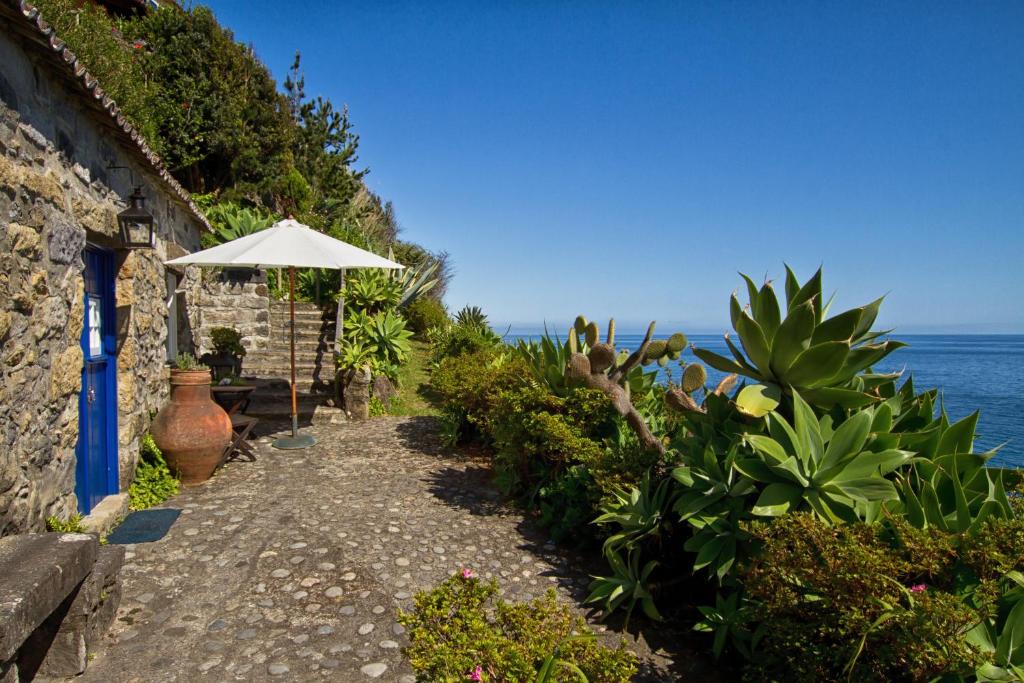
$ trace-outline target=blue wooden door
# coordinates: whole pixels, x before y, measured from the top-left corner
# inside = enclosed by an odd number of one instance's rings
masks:
[[[81,393],[79,400],[79,437],[76,452],[76,491],[80,512],[87,515],[102,498],[118,491],[115,307],[112,254],[88,246],[83,253],[85,264],[84,276],[85,290],[84,323],[81,341],[84,358]]]

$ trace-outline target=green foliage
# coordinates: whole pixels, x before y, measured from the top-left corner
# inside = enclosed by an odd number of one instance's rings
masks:
[[[31,4],[38,7],[46,20],[92,74],[98,78],[104,91],[116,101],[122,112],[158,153],[165,154],[165,146],[159,133],[159,118],[150,105],[159,91],[158,83],[146,77],[151,47],[132,38],[131,23],[113,19],[100,7],[91,3],[81,3],[76,0],[39,0]]]
[[[976,671],[994,673],[1000,668],[1005,678],[978,677],[982,680],[1013,680],[1012,666],[1019,666],[1024,650],[1010,645],[1015,636],[1007,634],[1017,618],[1024,627],[1024,578],[1005,574],[1005,565],[974,564],[978,544],[970,538],[949,535],[936,529],[916,530],[898,521],[892,527],[857,524],[833,527],[805,514],[795,514],[754,530],[762,549],[758,556],[741,570],[751,626],[762,623],[755,636],[756,648],[750,664],[751,678],[758,680],[860,680],[927,681],[943,675],[973,679]],[[1013,532],[1004,548],[1017,557],[1024,557],[1024,523],[1018,520],[990,528]]]
[[[238,357],[244,357],[247,351],[241,343],[241,334],[236,330],[232,328],[222,327],[216,327],[211,330],[210,334],[212,343],[217,353],[223,353]]]
[[[407,330],[403,318],[390,310],[382,310],[371,316],[359,311],[355,312],[345,320],[346,335],[337,360],[337,368],[344,370],[353,370],[368,364],[373,372],[383,374],[393,380],[397,380],[399,366],[406,362],[411,351],[410,339],[413,334]]]
[[[377,396],[371,396],[369,404],[369,417],[378,417],[388,415],[388,408]]]
[[[140,448],[140,456],[132,483],[129,488],[130,510],[141,510],[154,506],[179,493],[179,481],[172,474],[162,454],[149,433],[142,437]]]
[[[437,261],[417,266],[409,266],[395,276],[395,280],[398,284],[401,292],[398,303],[398,307],[407,307],[432,290],[439,282],[439,278],[435,276],[440,265]]]
[[[487,317],[480,307],[467,305],[458,312],[455,317],[455,325],[468,327],[473,326],[484,328],[490,326]]]
[[[443,303],[433,298],[427,297],[419,297],[403,310],[403,314],[415,339],[428,340],[428,333],[432,328],[443,329],[450,327],[451,323],[448,313]]]
[[[464,575],[457,574],[430,591],[416,594],[414,611],[400,613],[399,621],[407,630],[411,644],[404,651],[419,679],[453,683],[467,680],[477,671],[478,680],[493,682],[575,681],[584,680],[593,683],[626,683],[636,673],[636,657],[622,643],[615,649],[598,645],[585,621],[557,603],[554,591],[527,603],[508,603],[497,598],[497,582],[481,582],[464,569]]]
[[[66,520],[62,520],[55,516],[48,516],[45,521],[47,532],[66,533],[85,533],[85,529],[82,524],[83,515],[75,513]]]
[[[492,347],[463,354],[446,356],[434,370],[431,377],[430,387],[443,411],[463,416],[464,422],[464,436],[467,428],[487,440],[491,435],[490,419],[492,410],[503,393],[525,387],[524,368],[516,358],[502,354],[498,349]]]
[[[184,352],[177,353],[173,366],[177,370],[189,371],[204,370],[208,368],[197,360],[193,354]]]
[[[822,302],[821,269],[802,286],[787,266],[786,289],[787,313],[783,319],[772,284],[767,281],[759,290],[749,277],[744,276],[748,291],[749,305],[744,309],[734,293],[730,302],[731,321],[742,346],[742,351],[726,336],[733,359],[727,358],[704,349],[694,349],[695,354],[709,365],[724,372],[747,376],[758,382],[777,384],[786,392],[797,390],[812,405],[828,408],[835,405],[851,409],[880,400],[875,388],[893,378],[862,373],[905,344],[893,341],[875,343],[885,332],[872,331],[882,299],[826,319],[830,304]]]
[[[353,311],[360,311],[366,315],[370,315],[396,307],[401,296],[401,289],[399,284],[390,278],[382,269],[356,269],[347,275],[344,293],[346,309]]]
[[[452,325],[428,328],[427,335],[432,347],[431,362],[436,365],[446,358],[469,354],[473,354],[481,351],[498,349],[503,346],[502,339],[488,327],[470,323],[456,323]]]
[[[274,221],[273,216],[267,215],[254,208],[244,208],[232,202],[224,202],[212,206],[204,211],[214,229],[214,234],[208,237],[213,244],[225,243],[258,232],[271,226]]]

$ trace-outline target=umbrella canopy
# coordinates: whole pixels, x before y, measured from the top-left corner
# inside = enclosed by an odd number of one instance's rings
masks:
[[[402,269],[402,265],[309,228],[293,219],[285,219],[262,231],[204,250],[168,261],[168,265],[197,265],[201,266],[283,268],[287,267],[343,269],[348,268],[369,268]]]
[[[401,269],[402,265],[313,230],[289,217],[266,229],[208,249],[167,261],[167,265],[192,265],[214,267],[289,268],[291,339],[291,403],[292,437],[278,439],[273,444],[280,448],[304,448],[314,444],[316,440],[311,436],[299,436],[297,430],[297,409],[295,359],[295,268],[328,268],[332,269],[367,268]]]

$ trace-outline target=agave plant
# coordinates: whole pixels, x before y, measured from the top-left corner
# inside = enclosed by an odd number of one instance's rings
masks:
[[[467,305],[458,312],[455,317],[455,321],[456,325],[461,326],[487,328],[489,327],[489,320],[480,307]]]
[[[400,275],[395,275],[394,280],[399,285],[400,295],[397,302],[397,307],[403,307],[412,303],[418,298],[433,289],[439,283],[439,278],[434,276],[440,265],[437,261],[417,267],[410,267],[403,270]]]
[[[400,283],[391,279],[380,269],[359,269],[347,276],[343,293],[347,309],[354,310],[361,310],[369,314],[395,307],[400,299],[402,292]]]
[[[628,551],[627,559],[623,559],[622,554],[617,550],[606,547],[604,551],[605,558],[613,572],[612,576],[597,576],[591,584],[592,592],[585,601],[585,604],[600,603],[605,613],[611,613],[623,605],[627,607],[626,625],[635,606],[639,603],[643,611],[649,618],[660,621],[662,617],[655,607],[653,596],[648,588],[651,574],[658,565],[658,561],[650,560],[640,567],[641,555],[639,548]]]
[[[771,282],[767,282],[759,289],[749,277],[742,275],[747,285],[749,304],[743,308],[735,294],[730,299],[730,313],[732,325],[739,338],[742,350],[726,335],[725,339],[733,358],[727,358],[705,349],[694,349],[694,353],[707,364],[721,371],[750,377],[758,382],[779,385],[786,394],[795,390],[814,405],[825,407],[836,405],[852,408],[870,404],[880,399],[875,389],[893,377],[862,373],[905,344],[895,341],[876,341],[889,331],[872,331],[882,299],[827,318],[831,301],[822,302],[821,268],[802,286],[788,265],[786,271],[786,314],[784,318]]]
[[[228,202],[213,206],[205,212],[215,230],[214,237],[217,243],[223,243],[258,232],[270,226],[273,222],[273,217],[264,215],[253,209],[240,207],[236,204]]]
[[[776,411],[765,417],[770,435],[747,434],[744,438],[756,457],[739,458],[734,464],[735,468],[756,482],[766,484],[752,509],[754,516],[777,516],[807,506],[820,518],[830,523],[851,522],[870,516],[874,508],[867,507],[872,502],[900,500],[894,483],[883,476],[908,463],[914,453],[897,449],[871,450],[870,435],[881,426],[875,423],[876,412],[871,408],[862,408],[833,431],[831,416],[818,419],[809,405],[794,391],[794,421],[792,425]]]
[[[410,339],[412,334],[406,327],[405,321],[398,315],[390,311],[385,311],[376,314],[372,319],[367,336],[368,343],[376,348],[376,355],[381,362],[396,365],[405,362],[411,350]]]

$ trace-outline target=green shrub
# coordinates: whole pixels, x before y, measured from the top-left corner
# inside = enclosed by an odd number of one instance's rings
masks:
[[[225,327],[217,327],[212,329],[210,333],[211,341],[216,352],[227,354],[238,357],[244,357],[247,351],[241,343],[242,336],[236,329]]]
[[[978,623],[995,616],[1003,571],[1019,565],[1024,553],[1024,524],[1019,520],[989,519],[989,529],[972,538],[948,534],[936,529],[921,530],[896,520],[892,526],[858,524],[831,527],[805,513],[790,514],[768,525],[755,527],[753,533],[762,546],[758,556],[742,568],[740,576],[750,608],[750,620],[760,625],[760,640],[748,669],[754,680],[789,680],[810,681],[847,679],[861,681],[927,681],[949,673],[968,676],[993,657],[966,636]],[[987,545],[998,544],[993,556],[987,552]]]
[[[369,417],[378,417],[388,415],[388,407],[376,396],[371,396],[369,404]]]
[[[83,516],[79,513],[75,513],[66,520],[62,520],[55,516],[48,516],[45,521],[47,532],[68,533],[86,533],[82,523]]]
[[[469,432],[463,431],[463,437],[472,436],[488,441],[492,432],[489,422],[491,411],[501,393],[526,386],[526,372],[518,359],[504,354],[495,348],[485,348],[470,353],[446,357],[432,372],[430,385],[431,389],[444,410],[461,415]]]
[[[140,456],[136,469],[135,476],[129,488],[130,510],[142,510],[158,504],[179,492],[179,480],[174,477],[151,435],[147,433],[142,438],[140,448]]]
[[[568,668],[577,667],[590,683],[626,683],[636,672],[636,656],[626,648],[623,641],[616,650],[597,644],[585,622],[557,602],[554,590],[549,590],[545,596],[526,603],[508,603],[497,598],[497,582],[482,582],[464,570],[430,591],[417,593],[413,612],[400,612],[399,621],[408,631],[410,644],[404,651],[417,674],[417,680],[454,683],[472,679],[490,682],[537,682],[539,669],[557,659],[553,667],[559,671],[549,680],[575,681],[582,680]]]
[[[426,334],[431,345],[431,362],[435,365],[439,364],[443,359],[450,357],[476,353],[480,351],[496,349],[502,347],[502,339],[488,327],[470,323],[430,328]]]
[[[447,310],[442,302],[430,297],[419,297],[406,307],[402,311],[410,330],[414,333],[414,337],[424,341],[428,341],[428,331],[433,328],[444,329],[451,325]]]

